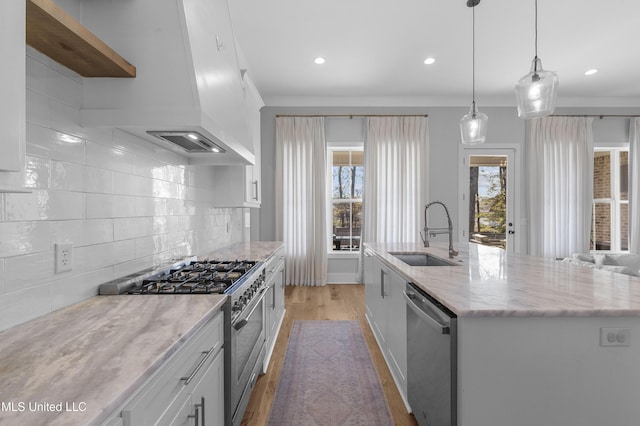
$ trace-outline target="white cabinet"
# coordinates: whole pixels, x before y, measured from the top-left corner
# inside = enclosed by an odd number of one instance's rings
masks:
[[[218,197],[214,204],[218,207],[249,207],[258,208],[261,204],[261,121],[260,109],[265,105],[255,85],[247,73],[242,72],[247,123],[255,157],[255,164],[246,166],[215,166],[214,171],[214,190],[225,197]]]
[[[224,351],[223,312],[220,312],[191,338],[177,351],[123,405],[104,425],[122,424],[124,426],[163,425],[195,425],[220,426],[224,425]]]
[[[26,61],[25,30],[26,14],[25,3],[20,1],[2,1],[0,5],[0,16],[4,17],[0,30],[0,49],[5,60],[0,70],[0,171],[21,171],[23,167],[25,151],[26,92]],[[5,185],[4,176],[0,174],[0,193]]]
[[[265,298],[266,304],[266,316],[265,320],[266,338],[266,352],[262,371],[266,372],[285,313],[284,286],[284,249],[280,248],[267,260],[266,271],[266,280],[268,287],[268,291]]]
[[[364,281],[365,285],[366,315],[375,337],[402,396],[406,399],[407,384],[406,379],[407,371],[406,304],[403,294],[406,282],[400,275],[377,259],[373,253],[365,250]]]

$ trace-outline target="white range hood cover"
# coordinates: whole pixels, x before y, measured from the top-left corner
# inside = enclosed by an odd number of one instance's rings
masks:
[[[80,120],[84,126],[114,126],[190,157],[199,164],[253,164],[255,160],[247,123],[247,115],[236,49],[226,0],[84,0],[82,4],[82,24],[110,45],[137,68],[137,77],[131,79],[101,78],[83,79],[84,93]],[[148,132],[196,132],[220,148],[220,153],[207,150],[188,152],[174,142],[155,136]]]

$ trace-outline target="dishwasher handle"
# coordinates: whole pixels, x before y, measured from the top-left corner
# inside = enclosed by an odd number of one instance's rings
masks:
[[[403,294],[409,308],[410,308],[422,319],[428,324],[432,327],[440,331],[440,334],[450,334],[450,326],[447,324],[442,322],[434,317],[436,315],[432,315],[421,308],[414,300],[420,296],[414,292],[408,291],[403,291]]]

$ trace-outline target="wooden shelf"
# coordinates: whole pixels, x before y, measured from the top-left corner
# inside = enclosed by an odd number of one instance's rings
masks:
[[[84,77],[121,77],[130,78],[136,76],[136,68],[78,22],[50,0],[26,0],[26,40],[27,44]]]

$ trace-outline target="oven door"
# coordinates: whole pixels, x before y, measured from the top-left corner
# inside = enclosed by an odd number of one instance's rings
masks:
[[[264,287],[258,296],[253,298],[250,304],[231,326],[231,343],[232,349],[231,366],[233,424],[239,424],[255,380],[251,380],[254,373],[255,367],[264,351],[265,339],[265,327],[264,323],[265,313],[265,293],[268,288]]]

